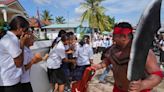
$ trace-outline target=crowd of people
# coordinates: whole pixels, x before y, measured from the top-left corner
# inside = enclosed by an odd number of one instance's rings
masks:
[[[104,48],[106,48],[112,45],[113,44],[112,35],[103,35],[97,32],[95,32],[93,38],[92,45],[94,54],[101,53],[106,49]]]
[[[47,73],[50,84],[53,92],[59,92],[70,91],[72,83],[80,81],[86,68],[91,67],[96,70],[103,68],[111,69],[113,72],[113,76],[115,81],[114,84],[113,92],[150,92],[151,89],[160,83],[163,77],[162,71],[157,63],[157,60],[152,50],[149,51],[145,67],[145,75],[140,80],[132,81],[127,80],[127,71],[130,54],[130,51],[133,38],[132,27],[128,22],[122,22],[115,25],[113,34],[113,38],[110,36],[106,38],[95,38],[91,47],[90,42],[90,36],[86,35],[79,41],[73,32],[66,32],[65,30],[61,30],[58,35],[58,37],[54,40],[50,49],[48,55],[42,56],[39,53],[33,54],[30,48],[34,42],[34,35],[30,29],[28,21],[24,18],[20,16],[15,16],[9,24],[10,29],[7,31],[3,29],[0,29],[0,63],[1,61],[0,68],[0,92],[33,92],[30,82],[30,69],[32,65],[44,60],[47,62]],[[102,62],[98,64],[94,64],[93,57],[94,53],[98,52],[102,52]],[[102,76],[99,80],[103,80]]]
[[[48,75],[50,82],[54,91],[55,92],[58,90],[59,92],[63,92],[65,87],[67,91],[70,88],[72,80],[73,81],[77,81],[82,79],[82,76],[85,69],[90,66],[93,62],[93,51],[91,46],[89,45],[90,41],[90,37],[87,35],[86,34],[78,44],[77,39],[73,32],[66,32],[63,30],[61,30],[58,35],[58,36],[54,41],[51,48],[48,59],[47,58]]]
[[[161,68],[164,69],[164,38],[162,34],[159,34],[155,36],[154,39],[152,47],[153,51],[157,54],[155,55],[159,55],[159,63]]]

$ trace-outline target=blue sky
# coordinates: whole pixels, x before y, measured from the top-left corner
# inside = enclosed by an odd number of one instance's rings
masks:
[[[85,10],[80,8],[80,3],[85,1],[83,0],[19,0],[19,1],[25,9],[29,16],[36,16],[37,8],[39,9],[40,13],[44,10],[48,10],[52,14],[54,19],[55,19],[56,16],[64,16],[64,17],[68,23],[68,21],[71,23],[75,23],[80,21],[80,17],[82,13]],[[117,23],[118,22],[123,21],[127,21],[131,23],[133,24],[131,25],[136,25],[138,22],[142,12],[143,12],[148,3],[150,3],[151,0],[105,0],[102,4],[106,9],[106,15],[108,15],[114,17],[115,17]],[[164,1],[162,4],[162,8],[161,17],[162,23],[164,23]]]

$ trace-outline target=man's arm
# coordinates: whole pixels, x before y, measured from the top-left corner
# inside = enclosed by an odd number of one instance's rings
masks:
[[[156,56],[155,55],[152,50],[150,50],[148,56],[146,66],[146,68],[147,72],[151,75],[149,77],[142,81],[142,87],[141,85],[142,89],[150,89],[156,86],[161,82],[162,78],[163,77],[159,77],[161,76],[157,74],[153,74],[156,72],[161,71],[161,70],[157,62]]]
[[[102,62],[98,63],[100,64],[95,64],[91,66],[93,67],[97,70],[107,67],[109,64],[106,60],[108,59],[103,59]]]
[[[109,54],[108,50],[112,47],[109,47],[105,49],[102,54],[101,59],[103,61],[98,64],[93,65],[93,67],[97,70],[107,67],[109,64],[110,66],[110,62],[107,55]]]
[[[162,71],[160,69],[159,65],[157,64],[157,60],[155,55],[152,50],[150,50],[148,55],[146,65],[145,67],[146,71],[149,75],[146,79],[137,81],[132,81],[129,86],[129,88],[130,92],[134,92],[138,91],[136,92],[147,89],[151,89],[156,86],[161,82],[163,75],[162,76]]]

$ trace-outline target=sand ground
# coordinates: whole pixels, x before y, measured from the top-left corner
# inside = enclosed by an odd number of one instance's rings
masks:
[[[100,75],[103,71],[103,69],[100,70],[98,70],[93,78],[89,83],[89,85],[88,92],[112,92],[113,85],[114,81],[113,78],[112,73],[111,71],[105,80],[108,82],[104,84],[98,82],[100,81],[98,79]],[[164,79],[158,86],[154,88],[152,92],[164,92]],[[102,54],[95,54],[94,57],[94,63],[98,63],[102,61],[100,59],[101,55]]]

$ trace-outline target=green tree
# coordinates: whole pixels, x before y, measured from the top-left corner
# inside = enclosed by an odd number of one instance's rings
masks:
[[[115,22],[115,18],[114,17],[106,16],[107,19],[109,23],[107,28],[105,28],[105,31],[110,31],[114,28]]]
[[[105,16],[104,11],[105,13],[105,8],[99,4],[105,0],[85,0],[85,2],[81,3],[81,8],[86,9],[84,13],[82,14],[81,19],[81,25],[85,20],[90,24],[88,25],[92,28],[97,28],[101,31],[103,31],[107,28],[108,29],[110,29],[110,25],[109,27],[110,24],[107,17]]]
[[[0,19],[0,27],[3,27],[4,23],[4,20],[2,19]]]
[[[51,13],[47,10],[44,10],[41,16],[42,20],[52,22],[53,18],[51,17],[54,15],[50,14]]]
[[[55,18],[55,22],[58,24],[65,24],[65,18],[62,16],[58,16],[56,17]]]
[[[52,16],[54,15],[50,14],[51,13],[47,10],[44,10],[41,15],[41,18],[44,25],[46,26],[51,24],[53,20]],[[47,31],[45,29],[45,39],[47,39]]]

